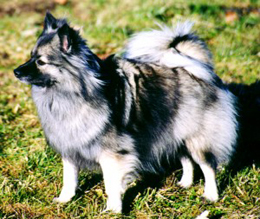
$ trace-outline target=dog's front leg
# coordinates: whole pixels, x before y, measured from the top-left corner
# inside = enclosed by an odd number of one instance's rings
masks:
[[[101,156],[99,161],[103,174],[105,186],[106,193],[108,197],[107,202],[107,206],[105,211],[110,210],[116,213],[121,213],[122,209],[122,196],[127,188],[127,184],[131,182],[135,177],[133,174],[137,160],[136,156],[130,155],[123,155],[116,154],[112,152],[103,152]]]
[[[103,175],[105,186],[106,193],[108,197],[107,202],[107,206],[105,211],[111,210],[112,211],[116,213],[120,213],[122,210],[122,195],[124,191],[123,184],[122,186],[123,175],[121,169],[120,162],[116,157],[112,155],[104,152],[100,158],[100,164],[103,174]]]
[[[63,185],[62,190],[59,196],[60,197],[54,198],[54,202],[65,203],[71,200],[71,198],[75,195],[76,187],[77,189],[78,175],[78,167],[70,161],[64,158],[62,159],[63,163]]]

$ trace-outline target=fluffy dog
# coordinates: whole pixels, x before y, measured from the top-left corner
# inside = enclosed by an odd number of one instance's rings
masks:
[[[193,161],[199,165],[205,177],[204,197],[214,202],[219,198],[215,178],[215,169],[219,163],[228,162],[237,139],[236,99],[214,72],[210,53],[205,44],[191,30],[192,25],[188,22],[180,24],[174,29],[163,27],[159,30],[139,33],[132,38],[127,45],[123,57],[111,56],[105,60],[101,60],[94,54],[90,50],[77,31],[70,27],[65,19],[57,19],[47,12],[45,19],[44,29],[32,51],[30,60],[13,71],[16,77],[28,84],[32,84],[32,95],[48,144],[61,154],[64,168],[63,187],[60,196],[54,200],[61,202],[67,202],[74,196],[77,185],[78,170],[82,168],[101,168],[104,178],[106,192],[108,196],[107,209],[120,213],[122,209],[122,197],[129,182],[146,172],[158,172],[162,169],[161,162],[179,158],[183,167],[183,175],[179,184],[184,187],[189,187],[193,180]]]

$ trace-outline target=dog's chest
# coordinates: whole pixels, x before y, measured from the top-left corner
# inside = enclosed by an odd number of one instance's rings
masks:
[[[65,151],[70,150],[78,148],[87,148],[103,131],[108,121],[108,117],[106,114],[106,110],[101,107],[98,109],[93,108],[92,106],[86,103],[85,104],[69,101],[71,100],[57,100],[49,98],[39,98],[33,97],[38,110],[38,114],[40,118],[43,129],[47,140],[49,144],[62,154],[64,150]]]

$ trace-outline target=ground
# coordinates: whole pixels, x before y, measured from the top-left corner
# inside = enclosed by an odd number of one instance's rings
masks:
[[[249,84],[260,78],[260,36],[260,3],[255,0],[243,0],[239,1],[225,0],[198,1],[128,0],[122,1],[112,0],[108,1],[74,0],[39,1],[33,0],[1,0],[0,9],[0,106],[0,218],[102,218],[121,217],[115,214],[102,212],[105,207],[106,198],[102,176],[97,172],[82,172],[80,176],[80,186],[75,198],[67,204],[61,205],[52,202],[53,197],[59,194],[62,184],[62,167],[60,157],[46,145],[37,115],[30,93],[30,87],[19,82],[13,75],[13,69],[27,60],[37,37],[41,32],[45,12],[48,8],[56,17],[67,17],[74,27],[80,29],[82,36],[88,39],[88,45],[97,54],[103,58],[112,53],[120,53],[123,46],[131,34],[139,31],[157,27],[156,23],[162,24],[173,25],[178,21],[190,20],[195,23],[194,30],[206,41],[214,56],[216,72],[224,81]],[[128,205],[128,210],[124,217],[129,218],[194,218],[207,209],[209,213],[209,218],[260,218],[260,168],[259,163],[253,161],[236,171],[223,168],[219,170],[217,176],[220,193],[220,200],[214,204],[201,199],[204,181],[200,176],[196,180],[194,186],[188,189],[182,189],[178,187],[177,182],[181,175],[181,169],[176,170],[162,179],[161,183],[154,186],[147,186],[142,184],[132,187],[127,193],[125,198]]]

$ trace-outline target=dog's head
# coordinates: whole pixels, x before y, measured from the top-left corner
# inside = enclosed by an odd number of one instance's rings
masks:
[[[48,12],[47,11],[45,19],[43,32],[39,37],[31,53],[31,58],[25,63],[14,70],[15,76],[23,82],[34,85],[44,87],[60,86],[66,86],[67,83],[71,84],[72,81],[76,81],[81,84],[85,76],[81,76],[87,73],[86,72],[82,73],[87,68],[89,73],[98,71],[99,67],[99,59],[89,50],[84,41],[80,36],[78,32],[69,26],[65,19],[57,19]]]

